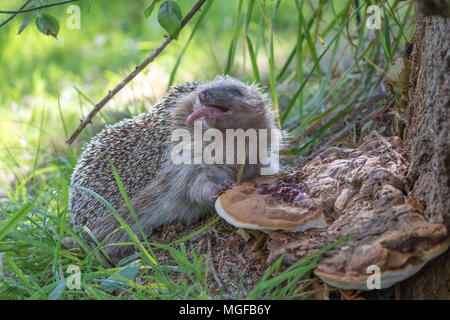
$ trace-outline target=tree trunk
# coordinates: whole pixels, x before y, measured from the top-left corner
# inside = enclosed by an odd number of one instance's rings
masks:
[[[422,12],[429,13],[425,10],[417,13],[417,24],[411,50],[407,54],[408,58],[414,63],[410,75],[408,122],[404,137],[410,149],[411,163],[408,179],[412,188],[411,196],[423,199],[426,204],[425,215],[430,221],[445,224],[449,233],[450,229],[450,108],[449,104],[450,34],[450,18],[436,15],[424,16]],[[402,283],[400,287],[402,299],[450,299],[450,249],[445,254],[429,263],[415,276]]]

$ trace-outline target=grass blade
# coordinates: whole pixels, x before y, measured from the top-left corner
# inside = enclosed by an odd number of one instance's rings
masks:
[[[13,229],[20,223],[33,208],[33,204],[29,202],[26,202],[22,207],[12,213],[8,219],[4,221],[0,224],[0,241]]]

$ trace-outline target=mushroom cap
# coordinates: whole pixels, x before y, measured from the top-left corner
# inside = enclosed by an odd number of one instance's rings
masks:
[[[278,182],[287,175],[285,174],[275,176],[265,177],[249,181],[231,188],[218,197],[215,203],[215,207],[218,214],[229,223],[239,228],[254,229],[264,231],[281,230],[294,232],[307,230],[313,228],[325,228],[328,226],[324,219],[323,212],[316,207],[313,202],[308,200],[307,198],[294,203],[275,198],[272,194],[261,193],[261,185],[265,184],[270,185]]]
[[[405,264],[401,267],[380,271],[380,289],[384,289],[390,287],[396,283],[404,280],[410,277],[419,271],[429,261],[442,254],[449,248],[450,242],[450,238],[447,238],[445,241],[429,249],[422,252],[422,257],[416,260],[412,260]],[[369,278],[373,276],[373,273],[360,274],[340,272],[325,267],[321,264],[315,269],[314,273],[323,281],[335,287],[344,289],[359,290],[369,290],[368,282]]]

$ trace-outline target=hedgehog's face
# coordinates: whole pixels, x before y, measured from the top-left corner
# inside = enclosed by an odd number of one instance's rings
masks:
[[[229,77],[219,77],[212,81],[207,83],[199,89],[198,95],[193,106],[193,111],[186,120],[186,124],[191,125],[196,119],[203,118],[210,127],[219,129],[236,128],[259,128],[263,127],[267,124],[268,110],[265,97],[256,86],[248,86],[241,82]]]

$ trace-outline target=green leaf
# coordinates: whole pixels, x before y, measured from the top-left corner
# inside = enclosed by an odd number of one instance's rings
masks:
[[[56,38],[60,28],[59,21],[58,23],[57,19],[50,15],[46,14],[42,14],[36,18],[36,25],[40,32],[46,35],[50,35]]]
[[[125,281],[118,279],[118,277],[123,278],[129,280],[134,280],[134,279],[138,273],[140,266],[136,263],[138,262],[134,262],[116,271],[115,275],[119,277],[111,276],[101,282],[102,287],[105,291],[110,292],[127,283]]]
[[[48,299],[51,300],[59,300],[66,287],[66,279],[61,279],[58,284],[50,294],[49,293]]]
[[[176,40],[179,32],[181,28],[181,22],[182,18],[181,11],[179,7],[176,2],[172,1],[165,1],[161,6],[158,12],[158,21],[163,28],[168,32],[171,38]]]
[[[160,0],[153,0],[145,10],[144,13],[145,17],[149,17],[153,11],[155,6]]]

